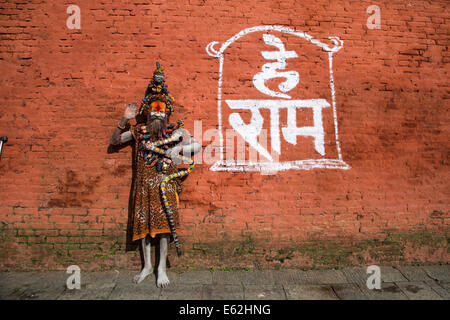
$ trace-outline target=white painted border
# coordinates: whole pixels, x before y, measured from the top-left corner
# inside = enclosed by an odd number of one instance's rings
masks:
[[[235,161],[219,161],[209,168],[212,171],[229,171],[248,172],[263,171],[267,172],[274,171],[283,171],[293,169],[311,170],[316,168],[339,169],[347,170],[352,168],[342,160],[334,159],[310,159],[308,160],[303,160],[279,162],[253,162],[246,161],[242,163]]]
[[[291,28],[283,26],[257,26],[245,29],[223,43],[218,51],[213,47],[220,43],[216,41],[210,42],[206,47],[207,54],[215,58],[219,58],[220,64],[219,69],[218,92],[218,121],[220,160],[215,163],[210,169],[212,171],[256,171],[269,170],[269,166],[273,170],[278,170],[301,169],[307,170],[315,168],[340,169],[350,169],[351,167],[342,160],[342,156],[338,132],[334,80],[332,68],[333,53],[338,52],[343,46],[344,42],[335,36],[329,37],[334,46],[332,47],[316,39],[304,32],[295,30]],[[240,164],[233,162],[223,160],[224,152],[222,126],[222,116],[221,112],[222,106],[222,91],[224,52],[230,45],[242,37],[250,33],[263,31],[276,31],[297,36],[306,40],[328,52],[329,60],[330,83],[335,131],[335,136],[338,155],[339,159],[328,159],[306,160],[291,161],[274,163],[264,163],[260,162],[256,163],[247,162]]]

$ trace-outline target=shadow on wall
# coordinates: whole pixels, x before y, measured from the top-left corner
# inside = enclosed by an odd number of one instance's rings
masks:
[[[138,246],[138,244],[132,240],[133,233],[132,227],[134,207],[134,200],[133,202],[134,197],[136,176],[137,168],[134,156],[135,152],[137,152],[135,145],[132,141],[116,146],[109,144],[107,151],[108,154],[114,153],[118,153],[122,149],[131,146],[132,150],[130,155],[132,166],[132,181],[129,195],[128,208],[128,213],[126,233],[126,244],[125,251],[135,251]],[[142,260],[142,253],[141,255],[140,255]]]
[[[78,177],[77,173],[72,170],[67,170],[64,179],[58,179],[57,192],[55,196],[50,199],[47,205],[49,207],[58,207],[62,208],[69,207],[78,207],[87,206],[93,203],[92,195],[94,188],[96,188],[101,180],[101,175],[95,176],[90,176],[83,180]]]

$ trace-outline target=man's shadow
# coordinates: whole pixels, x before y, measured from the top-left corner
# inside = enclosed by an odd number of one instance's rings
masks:
[[[133,220],[134,206],[135,184],[137,172],[137,166],[135,161],[134,155],[137,150],[133,139],[131,141],[116,146],[111,144],[108,146],[107,153],[109,154],[118,152],[124,148],[131,147],[132,151],[130,154],[130,160],[132,164],[132,179],[128,202],[128,214],[126,232],[126,241],[125,252],[135,251],[138,246],[142,251],[141,246],[139,246],[139,242],[132,239],[133,235]],[[143,261],[142,253],[141,251],[141,260]]]

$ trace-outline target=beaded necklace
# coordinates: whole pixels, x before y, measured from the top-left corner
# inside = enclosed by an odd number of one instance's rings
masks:
[[[166,216],[168,220],[171,233],[173,237],[176,248],[177,254],[180,257],[182,253],[176,230],[173,219],[173,212],[168,201],[165,191],[168,183],[173,179],[181,177],[186,176],[191,173],[194,168],[194,163],[193,159],[188,158],[185,156],[178,155],[178,158],[190,165],[187,169],[174,173],[165,176],[162,180],[160,186],[161,195],[166,211]],[[170,144],[174,142],[178,142],[180,138],[170,135],[168,138],[159,140],[155,142],[148,141],[143,145],[146,149],[159,154],[164,155],[164,151],[161,147],[165,145]],[[179,127],[183,126],[183,122],[179,121],[177,123]],[[172,132],[176,129],[174,129],[170,132]]]
[[[152,143],[156,139],[152,139],[152,134],[148,130],[146,126],[141,126],[138,130],[139,146],[140,156],[144,159],[144,163],[149,167],[156,166],[156,171],[161,172],[163,168],[164,158],[164,154],[154,152],[148,148],[148,145]],[[183,126],[182,122],[178,120],[177,125],[173,124],[169,124],[163,136],[158,140],[165,140],[169,138],[173,131]],[[164,151],[169,149],[169,144],[164,144],[159,147]]]

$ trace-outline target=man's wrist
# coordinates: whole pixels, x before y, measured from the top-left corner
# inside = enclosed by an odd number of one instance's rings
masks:
[[[118,128],[123,129],[121,130],[125,129],[125,128],[128,123],[128,119],[124,118],[123,118],[119,121],[118,125]]]

